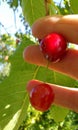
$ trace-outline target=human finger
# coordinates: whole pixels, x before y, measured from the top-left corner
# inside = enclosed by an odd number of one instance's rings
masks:
[[[50,85],[54,93],[54,104],[59,105],[57,106],[61,106],[67,108],[76,112],[78,112],[78,100],[77,102],[78,96],[78,89],[74,88],[63,87],[58,85],[48,83],[46,83]],[[28,93],[30,93],[33,87],[42,83],[44,82],[37,80],[32,80],[30,81],[29,81],[26,88],[27,88]]]
[[[56,15],[52,16],[46,16],[37,20],[33,25],[32,28],[32,34],[36,37],[40,39],[41,39],[47,35],[53,32],[56,32],[61,34],[65,37],[68,42],[70,42],[78,44],[78,15],[69,15],[61,16]]]
[[[77,80],[78,80],[78,50],[70,49],[69,48],[66,54],[63,58],[63,59],[56,63],[50,62],[48,68],[52,70],[54,70],[58,72],[62,73],[71,77]],[[45,66],[45,67],[47,66],[47,62],[48,62],[44,57],[41,51],[40,50],[39,45],[30,45],[32,46],[28,46],[27,49],[26,47],[23,53],[23,56],[25,61],[30,63],[39,65],[40,66]]]

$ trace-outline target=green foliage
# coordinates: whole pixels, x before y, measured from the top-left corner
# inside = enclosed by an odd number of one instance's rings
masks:
[[[3,79],[8,76],[9,72],[10,63],[8,63],[8,59],[11,54],[12,56],[12,54],[14,51],[16,47],[16,42],[11,36],[7,34],[3,34],[2,36],[1,34],[0,41],[0,66],[3,66],[1,67],[0,76],[0,81],[1,83]]]
[[[0,110],[0,129],[2,130],[4,127],[4,130],[8,130],[8,129],[12,130],[16,130],[20,124],[23,119],[24,119],[28,104],[28,97],[25,90],[26,82],[26,80],[30,79],[30,76],[31,78],[33,74],[32,73],[32,67],[31,69],[31,70],[30,70],[28,65],[27,66],[23,60],[22,55],[23,50],[25,46],[26,42],[24,40],[24,44],[20,44],[18,47],[17,51],[11,56],[8,62],[11,64],[11,69],[9,77],[6,78],[0,85],[0,105],[1,103]],[[26,41],[29,42],[29,40]],[[27,69],[27,71],[24,70]],[[30,72],[31,72],[31,74],[29,73]]]
[[[55,4],[53,1],[50,3],[48,3],[48,9],[49,15],[60,14],[60,10],[59,9]]]
[[[50,115],[54,120],[55,122],[59,122],[63,121],[66,116],[68,113],[69,112],[68,109],[62,107],[56,106],[52,106],[51,110],[50,111]],[[60,115],[61,115],[61,116],[60,117]]]
[[[71,8],[69,0],[63,0],[63,2],[64,6],[61,6],[61,3],[58,5],[57,6],[59,10],[62,15],[72,14],[73,13]]]
[[[78,14],[78,0],[70,0],[70,5],[72,9],[73,14]]]
[[[30,0],[22,0],[22,5],[23,13],[25,18],[29,23],[31,26],[33,22],[37,19],[43,16],[45,16],[46,12],[45,11],[45,7],[44,0],[32,0],[34,1]]]
[[[21,5],[22,0],[6,0],[8,4],[9,4],[11,8],[15,9],[20,5]]]
[[[31,1],[33,0],[28,1],[30,0],[22,0],[22,8],[24,16],[26,20],[26,22],[27,20],[30,25],[31,26],[35,21],[36,20],[39,18],[40,18],[46,15],[50,15],[58,13],[60,13],[59,10],[53,1],[50,3],[48,3],[43,0],[36,0],[38,1],[35,0]]]
[[[27,114],[25,119],[21,125],[18,130],[77,130],[78,128],[78,114],[74,112],[70,111],[62,122],[60,122],[56,123],[53,119],[52,115],[51,110],[49,110],[43,113],[39,112],[34,109],[29,105],[29,107],[27,111]],[[60,113],[60,117],[62,116]]]

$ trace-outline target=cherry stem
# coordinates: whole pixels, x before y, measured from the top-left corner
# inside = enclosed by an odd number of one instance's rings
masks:
[[[46,77],[48,74],[48,69],[50,61],[47,61],[46,72]],[[44,82],[45,84],[46,82],[46,78]]]
[[[44,0],[45,4],[46,16],[49,15],[49,12],[47,0]]]
[[[40,68],[40,66],[37,66],[34,73],[33,78],[34,79],[36,79],[36,76]]]
[[[48,69],[50,61],[48,60],[46,68]]]

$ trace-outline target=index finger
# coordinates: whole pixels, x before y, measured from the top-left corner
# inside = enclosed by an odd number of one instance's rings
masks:
[[[36,37],[40,39],[41,39],[47,35],[53,32],[56,32],[61,34],[65,37],[68,42],[70,42],[78,44],[78,15],[70,15],[60,16],[56,15],[58,16],[47,16],[39,19],[33,24],[32,29],[32,34]]]

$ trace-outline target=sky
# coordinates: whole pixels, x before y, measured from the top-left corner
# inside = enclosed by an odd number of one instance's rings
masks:
[[[22,11],[20,7],[17,9],[15,14],[16,16],[16,24],[15,26],[14,13],[13,11],[10,7],[9,9],[9,4],[8,6],[6,2],[2,2],[2,0],[0,0],[0,24],[1,22],[0,27],[0,34],[7,33],[7,32],[11,34],[11,35],[15,34],[16,31],[21,30],[23,33],[25,28],[24,29],[24,25],[23,27],[22,24],[20,20],[19,16]],[[53,0],[56,2],[60,2],[62,0]]]
[[[22,11],[20,7],[18,9],[18,11],[17,9],[15,14],[16,16],[16,26],[15,24],[14,13],[12,9],[10,7],[9,9],[9,4],[8,6],[6,2],[2,2],[2,0],[0,0],[0,24],[1,22],[0,27],[0,34],[6,33],[7,32],[13,34],[17,31],[21,29],[23,31],[24,31],[24,27],[23,27],[21,22],[19,16]]]
[[[22,33],[24,31],[24,27],[21,22],[19,16],[22,11],[20,7],[18,9],[16,12],[16,25],[15,27],[14,13],[12,9],[8,7],[10,6],[5,2],[2,2],[2,0],[0,0],[0,36],[1,34],[10,33],[12,37],[13,35],[14,37],[14,35],[18,30],[22,30]],[[0,71],[4,68],[3,64],[0,63]]]

